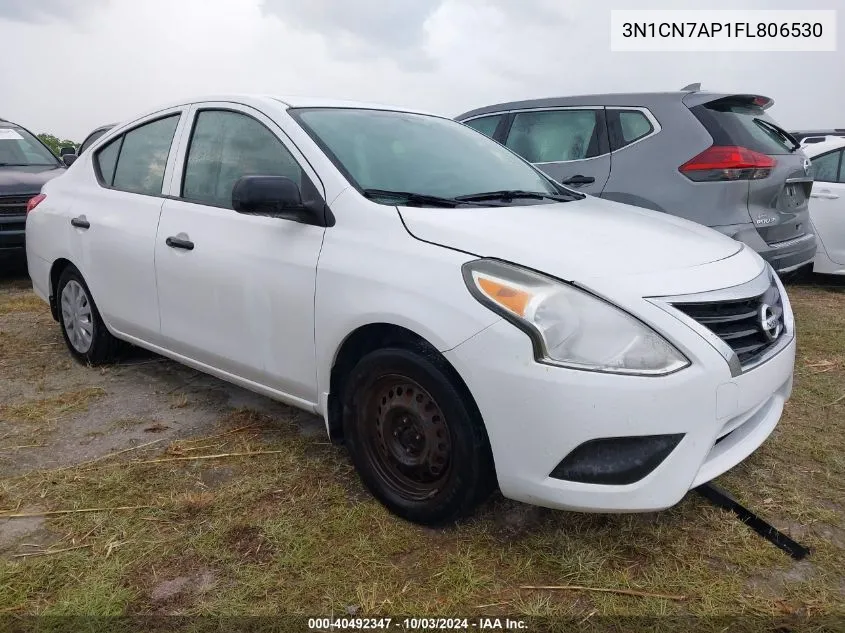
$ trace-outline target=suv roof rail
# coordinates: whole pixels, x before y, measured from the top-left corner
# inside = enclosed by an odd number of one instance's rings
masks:
[[[697,83],[693,83],[686,86],[681,89],[682,92],[695,92],[700,91],[701,87],[701,83],[699,82]]]

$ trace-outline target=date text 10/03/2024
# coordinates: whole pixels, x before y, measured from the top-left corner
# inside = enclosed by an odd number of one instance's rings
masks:
[[[522,631],[527,630],[527,623],[517,619],[489,617],[471,619],[467,618],[391,618],[378,617],[374,618],[308,618],[308,630],[317,631],[344,630],[376,630],[395,629],[411,631],[418,630],[500,630]]]

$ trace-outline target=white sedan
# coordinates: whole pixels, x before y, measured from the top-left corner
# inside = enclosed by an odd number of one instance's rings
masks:
[[[92,365],[113,359],[118,338],[323,417],[330,438],[344,441],[365,485],[392,511],[412,521],[439,525],[467,515],[497,484],[506,497],[556,508],[609,512],[648,511],[673,506],[689,491],[743,461],[771,434],[791,393],[795,350],[794,322],[786,292],[768,264],[743,244],[683,219],[586,196],[566,189],[496,142],[448,118],[386,107],[294,98],[230,96],[175,103],[112,129],[29,203],[26,232],[29,270],[36,293],[49,303],[73,358]]]
[[[814,169],[814,180],[810,204],[810,215],[818,240],[818,248],[813,264],[813,271],[819,273],[844,275],[845,271],[845,156],[845,138],[830,136],[819,142],[804,142],[802,149],[812,161]]]

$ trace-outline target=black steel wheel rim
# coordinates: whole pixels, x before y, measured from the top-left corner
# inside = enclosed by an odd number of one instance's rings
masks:
[[[436,495],[444,486],[452,474],[452,443],[446,419],[434,398],[416,381],[402,375],[386,375],[379,378],[369,387],[362,413],[364,447],[367,460],[380,477],[394,493],[409,501],[423,501]]]

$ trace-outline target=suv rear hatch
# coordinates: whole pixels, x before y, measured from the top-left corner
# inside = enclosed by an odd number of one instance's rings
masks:
[[[809,161],[801,150],[799,144],[765,112],[774,103],[770,98],[754,95],[709,95],[705,93],[691,93],[684,98],[684,102],[713,138],[714,147],[734,149],[747,159],[750,169],[723,170],[725,178],[720,178],[716,168],[713,180],[747,180],[748,188],[747,208],[751,219],[761,237],[771,246],[803,237],[810,230],[808,202],[812,187],[812,174]]]

